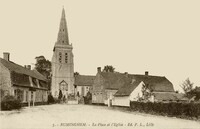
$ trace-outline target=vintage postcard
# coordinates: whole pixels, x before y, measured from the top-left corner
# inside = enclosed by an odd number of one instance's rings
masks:
[[[199,76],[200,70],[199,52],[200,44],[200,20],[199,16],[200,8],[200,1],[193,1],[179,0],[171,1],[149,0],[144,1],[128,0],[32,0],[8,0],[0,2],[0,97],[0,129],[118,129],[200,129],[200,80]]]

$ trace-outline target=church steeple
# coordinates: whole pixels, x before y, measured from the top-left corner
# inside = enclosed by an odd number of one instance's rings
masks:
[[[75,93],[74,88],[74,72],[73,53],[73,49],[72,44],[69,44],[68,34],[67,25],[66,19],[65,12],[64,8],[63,8],[61,17],[57,40],[54,47],[53,51],[52,62],[51,60],[52,70],[52,75],[51,90],[53,97],[58,97],[60,92],[61,91],[63,95],[67,97],[68,94],[73,94]]]
[[[59,30],[56,44],[61,45],[69,45],[69,40],[68,36],[67,23],[65,17],[65,12],[64,8],[63,8],[61,17]]]

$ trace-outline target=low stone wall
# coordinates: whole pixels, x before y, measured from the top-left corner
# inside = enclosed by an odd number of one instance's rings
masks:
[[[68,104],[73,104],[71,105],[75,104],[78,104],[78,100],[68,100]]]
[[[35,102],[34,106],[43,105],[48,105],[48,103],[46,102]],[[27,107],[28,106],[28,102],[24,102],[20,104],[22,104],[22,107]],[[30,106],[33,106],[33,102],[32,103],[31,101]]]

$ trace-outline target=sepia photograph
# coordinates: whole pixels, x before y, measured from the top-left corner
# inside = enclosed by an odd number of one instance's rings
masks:
[[[200,129],[200,26],[200,1],[176,0],[171,1],[159,0],[145,0],[143,1],[131,0],[17,0],[0,0],[0,37],[0,129]]]

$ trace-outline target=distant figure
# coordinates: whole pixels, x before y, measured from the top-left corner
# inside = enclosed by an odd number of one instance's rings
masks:
[[[66,102],[66,98],[64,94],[63,101],[64,102]]]
[[[59,89],[59,94],[58,99],[61,100],[63,96],[62,93],[61,89],[60,91]]]
[[[77,93],[77,97],[81,96],[79,94],[79,90]]]
[[[85,97],[84,98],[84,104],[91,104],[92,96],[92,94],[88,91]]]
[[[55,102],[53,97],[51,93],[48,94],[48,99],[47,103],[50,104]]]

